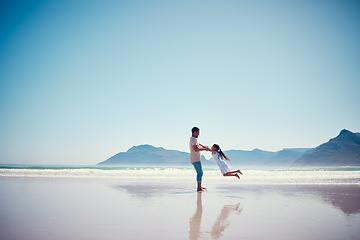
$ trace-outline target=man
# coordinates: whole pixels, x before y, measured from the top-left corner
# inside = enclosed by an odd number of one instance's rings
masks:
[[[203,171],[202,168],[200,151],[207,151],[211,150],[209,148],[198,143],[197,139],[200,133],[200,132],[199,128],[195,127],[193,127],[191,131],[192,131],[192,136],[190,139],[189,145],[190,149],[190,161],[193,165],[197,173],[197,190],[198,192],[202,191],[206,189],[201,186],[202,182]]]

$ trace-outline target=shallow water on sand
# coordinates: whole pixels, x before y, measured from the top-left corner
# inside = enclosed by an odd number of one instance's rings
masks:
[[[355,184],[270,184],[243,184],[239,181],[222,181],[207,182],[208,191],[200,193],[194,192],[194,183],[188,181],[180,182],[145,179],[147,181],[123,179],[102,180],[96,179],[26,178],[0,178],[0,239],[37,239],[188,239],[356,239],[360,238],[360,186]]]

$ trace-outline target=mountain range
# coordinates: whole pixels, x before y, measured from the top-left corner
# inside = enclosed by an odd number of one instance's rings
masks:
[[[295,161],[295,165],[305,165],[320,166],[324,165],[335,166],[360,166],[360,133],[353,133],[345,129],[340,132],[340,133],[336,138],[331,139],[326,143],[322,144],[311,151],[307,152]]]
[[[156,147],[149,145],[139,145],[131,148],[125,152],[121,152],[111,157],[105,161],[97,164],[100,165],[132,165],[141,166],[154,165],[179,166],[189,164],[189,153],[179,151],[175,150],[167,150],[161,147]],[[208,162],[203,155],[201,159],[204,163]]]
[[[235,150],[223,151],[232,161],[229,165],[242,166],[316,166],[320,167],[327,166],[360,166],[360,133],[353,133],[345,129],[343,129],[338,136],[322,144],[315,148],[287,148],[277,152],[265,151],[259,149],[255,149],[251,151]],[[119,153],[102,162],[97,165],[128,165],[145,166],[149,165],[170,166],[176,166],[189,165],[189,153],[175,150],[168,150],[161,147],[156,147],[149,145],[132,146],[128,151]],[[202,155],[202,161],[205,166],[215,165],[214,159],[206,160]]]

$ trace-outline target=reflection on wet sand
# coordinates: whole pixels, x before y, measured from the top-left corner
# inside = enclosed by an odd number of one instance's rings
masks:
[[[225,205],[221,211],[212,228],[211,235],[213,238],[214,239],[219,239],[223,234],[223,233],[225,230],[230,224],[230,222],[228,220],[229,217],[231,213],[241,213],[242,209],[241,207],[240,209],[240,203],[233,205]]]
[[[360,213],[360,185],[250,185],[248,186],[241,186],[237,187],[233,186],[229,187],[223,186],[222,189],[227,189],[232,191],[245,192],[251,192],[259,194],[275,190],[284,194],[293,193],[304,193],[319,196],[321,200],[335,207],[340,210],[344,213],[348,215]]]
[[[197,197],[197,205],[196,210],[194,214],[190,219],[190,224],[189,239],[192,240],[196,240],[200,238],[201,232],[201,222],[203,210],[202,203],[202,193],[200,192],[198,192]]]
[[[137,198],[149,198],[154,196],[158,196],[163,193],[166,190],[172,189],[168,186],[150,185],[117,185],[119,186],[114,186],[114,188],[119,189],[124,189],[131,195]]]
[[[331,204],[342,211],[348,215],[355,214],[360,212],[360,186],[344,186],[340,187],[326,186],[319,186],[317,187],[309,187],[307,190],[315,194],[320,195],[323,201]]]
[[[241,213],[242,209],[240,207],[240,203],[233,205],[224,205],[219,215],[212,226],[212,230],[208,231],[213,239],[219,239],[223,234],[226,228],[229,227],[230,223],[228,219],[232,213]],[[196,240],[202,238],[201,225],[202,216],[203,212],[202,199],[202,192],[198,192],[197,199],[196,210],[194,214],[190,219],[190,223],[189,238],[191,240]]]

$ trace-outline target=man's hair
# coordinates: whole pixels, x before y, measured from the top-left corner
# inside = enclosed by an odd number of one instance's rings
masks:
[[[198,132],[200,129],[198,127],[193,127],[191,131],[193,132],[191,133]]]

